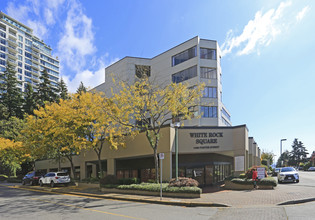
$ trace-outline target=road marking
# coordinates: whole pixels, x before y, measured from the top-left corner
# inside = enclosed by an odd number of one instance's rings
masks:
[[[32,198],[31,199],[31,200],[35,200],[48,203],[60,205],[69,207],[73,207],[79,209],[87,210],[90,211],[97,212],[105,214],[117,216],[133,219],[144,220],[144,218],[141,218],[135,217],[119,214],[108,212],[98,210],[87,208],[82,207],[74,205],[66,204],[64,203],[54,202],[47,200]]]

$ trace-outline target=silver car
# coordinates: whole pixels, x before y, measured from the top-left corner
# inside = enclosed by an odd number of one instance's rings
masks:
[[[285,168],[281,168],[281,170],[278,174],[277,176],[278,178],[278,183],[287,182],[294,182],[298,183],[299,181],[299,175],[297,171],[292,167],[283,167]]]
[[[41,187],[42,186],[45,184],[49,184],[52,188],[53,187],[58,184],[64,184],[66,187],[70,182],[70,178],[68,174],[64,172],[49,172],[44,176],[39,179],[39,183]]]

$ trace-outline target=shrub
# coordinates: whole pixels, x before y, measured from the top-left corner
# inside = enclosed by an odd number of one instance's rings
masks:
[[[0,177],[0,181],[4,181],[8,179],[8,176],[7,176],[3,174],[1,174]]]
[[[13,178],[9,178],[8,177],[7,182],[12,183],[21,183],[22,180],[18,178],[14,177]]]
[[[135,184],[139,183],[139,179],[137,178],[121,178],[123,179],[119,179],[118,182],[119,185],[128,185]]]
[[[117,177],[114,175],[108,175],[106,176],[100,180],[100,184],[103,185],[117,185],[118,183]]]
[[[177,181],[175,178],[170,180],[169,185],[169,187],[198,187],[199,184],[198,181],[191,178],[183,177],[179,177]]]
[[[131,190],[139,190],[148,191],[159,192],[160,190],[160,184],[154,183],[143,183],[139,184],[123,185],[117,186],[118,189]],[[162,190],[163,192],[167,192],[180,193],[178,192],[185,193],[190,193],[201,194],[202,192],[203,191],[199,188],[195,186],[196,187],[171,187],[167,186],[170,184],[166,183],[163,183],[162,186]]]
[[[277,183],[275,179],[271,177],[267,177],[257,181],[257,185],[260,186],[258,185],[273,186],[277,186]],[[253,185],[253,180],[251,179],[247,179],[235,178],[230,181],[237,184],[246,185]]]
[[[244,173],[243,173],[239,175],[239,178],[244,179],[246,178],[246,174]]]
[[[306,163],[305,163],[303,168],[305,172],[306,171],[312,166],[312,165],[310,161]]]

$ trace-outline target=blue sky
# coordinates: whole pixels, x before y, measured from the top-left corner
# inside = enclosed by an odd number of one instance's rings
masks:
[[[223,86],[223,102],[231,113],[233,125],[246,124],[249,129],[249,134],[254,137],[261,149],[272,152],[279,156],[280,138],[288,139],[283,144],[283,150],[290,150],[294,138],[301,140],[310,153],[315,149],[315,116],[314,88],[315,76],[315,58],[314,54],[315,44],[315,0],[256,0],[199,0],[195,1],[177,0],[170,1],[162,0],[135,0],[131,1],[125,0],[67,0],[1,0],[0,10],[31,27],[37,35],[53,48],[53,55],[59,57],[61,64],[61,74],[71,92],[75,91],[81,80],[86,86],[93,87],[104,82],[104,67],[126,56],[146,57],[150,58],[197,35],[206,39],[217,40],[223,52],[222,62]]]

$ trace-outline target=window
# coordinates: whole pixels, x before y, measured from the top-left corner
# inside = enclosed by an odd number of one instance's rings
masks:
[[[2,39],[0,39],[0,43],[4,45],[6,45],[6,40]]]
[[[150,77],[150,73],[151,75],[150,68],[151,70],[150,66],[140,65],[135,65],[135,75],[139,78],[143,78],[145,76]]]
[[[31,71],[32,71],[32,70],[31,66],[25,64],[25,69]]]
[[[205,59],[209,59],[216,60],[216,51],[215,49],[201,48],[200,49],[200,58]]]
[[[18,38],[19,36],[19,41],[23,42],[23,37],[19,35]]]
[[[200,70],[200,76],[201,78],[210,79],[217,79],[217,74],[216,69],[204,67],[201,67]]]
[[[18,68],[18,73],[21,73],[22,75],[22,69]]]
[[[23,48],[23,44],[19,42],[18,45],[20,48]]]
[[[4,38],[6,38],[6,33],[0,31],[0,36]]]
[[[21,67],[22,67],[22,62],[18,62],[18,66]]]
[[[178,65],[179,64],[196,56],[197,52],[196,50],[196,46],[193,47],[178,54],[172,57],[172,66]]]
[[[32,51],[31,47],[29,46],[25,46],[25,50],[31,53]]]
[[[19,55],[18,54],[18,58],[21,62],[23,59],[23,57]]]
[[[0,46],[0,50],[6,52],[6,47],[2,46]]]
[[[172,82],[175,83],[179,83],[192,78],[197,76],[197,66],[194,66],[192,67],[179,72],[172,75]]]
[[[32,65],[32,61],[29,59],[25,58],[25,63]]]
[[[3,53],[0,53],[0,58],[1,58],[5,59],[6,57],[7,56]]]
[[[230,116],[223,107],[221,110],[221,113],[229,120],[230,120]]]
[[[30,72],[26,71],[24,71],[24,74],[27,76],[32,77],[32,74]]]
[[[32,41],[31,41],[27,39],[25,39],[25,44],[31,46],[32,46]]]
[[[25,56],[31,59],[32,59],[32,55],[30,53],[26,52],[25,51]]]
[[[210,107],[208,106],[201,106],[201,113],[203,118],[216,118],[217,116],[217,107],[215,106]]]
[[[6,63],[5,60],[1,60],[0,58],[0,65],[4,65],[5,67]]]
[[[205,87],[203,93],[203,97],[206,98],[217,98],[217,88],[215,87]]]

